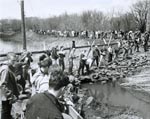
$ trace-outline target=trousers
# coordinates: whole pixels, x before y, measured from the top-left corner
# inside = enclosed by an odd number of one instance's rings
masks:
[[[1,115],[1,119],[12,119],[12,118],[11,114],[12,104],[10,104],[8,100],[6,101],[2,101],[2,106]]]

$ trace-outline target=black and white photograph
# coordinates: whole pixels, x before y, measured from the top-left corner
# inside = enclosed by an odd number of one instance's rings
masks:
[[[0,119],[150,119],[150,0],[0,0]]]

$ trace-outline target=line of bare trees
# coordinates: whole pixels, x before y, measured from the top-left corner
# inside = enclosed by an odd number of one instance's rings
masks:
[[[146,25],[148,21],[147,17],[148,13],[148,10],[150,2],[149,0],[141,0],[143,1],[138,1],[138,2],[132,5],[130,12],[124,13],[119,12],[115,13],[114,12],[110,15],[105,14],[102,12],[94,10],[95,11],[85,11],[81,14],[80,15],[76,14],[72,14],[70,15],[66,13],[63,14],[59,16],[54,16],[49,18],[43,19],[35,17],[26,18],[26,28],[29,29],[37,30],[41,29],[46,30],[62,30],[60,31],[69,30],[79,31],[88,30],[93,31],[100,30],[104,31],[113,30],[121,30],[126,31],[133,30],[133,31],[138,29],[139,30],[143,33],[146,29]],[[0,20],[0,32],[6,31],[9,30],[17,31],[21,31],[21,22],[22,21],[13,19],[14,20],[2,19],[4,20]]]

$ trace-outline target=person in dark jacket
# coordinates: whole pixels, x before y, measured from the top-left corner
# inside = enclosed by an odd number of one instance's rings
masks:
[[[51,56],[53,64],[58,64],[57,62],[59,55],[58,57],[58,53],[59,49],[58,51],[58,46],[54,47],[51,49]]]
[[[109,46],[108,49],[108,63],[112,62],[113,60],[113,51],[112,46]]]
[[[93,55],[93,57],[92,66],[95,61],[96,61],[96,65],[98,68],[99,64],[100,52],[98,48],[98,46],[95,46],[92,53]]]
[[[63,119],[62,113],[64,110],[63,106],[59,103],[58,98],[62,92],[65,86],[67,86],[69,84],[69,80],[68,76],[67,76],[60,70],[55,69],[51,72],[51,76],[49,82],[49,90],[47,92],[36,94],[32,97],[29,100],[27,104],[26,109],[25,115],[26,119]]]
[[[23,52],[23,53],[20,59],[20,62],[24,63],[26,65],[23,65],[22,69],[23,67],[23,78],[26,82],[27,83],[31,86],[30,77],[29,73],[27,72],[29,71],[31,62],[33,62],[32,55],[30,52],[27,51]]]
[[[144,51],[147,52],[148,50],[148,46],[149,38],[150,34],[146,31],[144,35],[144,42],[143,47],[144,45]]]
[[[17,85],[15,74],[15,69],[14,65],[16,61],[16,55],[13,53],[9,53],[8,55],[9,61],[8,59],[8,64],[6,64],[1,67],[0,84],[1,100],[2,107],[1,114],[1,119],[12,119],[11,112],[12,107],[12,103],[13,103],[18,99],[19,95],[19,91]]]
[[[139,52],[139,47],[141,40],[141,32],[140,31],[136,31],[134,34],[134,44],[135,48],[134,46],[134,51]]]
[[[79,59],[79,63],[78,74],[79,76],[81,72],[81,75],[84,75],[84,70],[85,66],[87,69],[87,72],[89,70],[88,67],[87,68],[86,65],[86,63],[87,59],[85,55],[85,52],[87,51],[84,51],[80,54]]]
[[[61,68],[63,72],[65,69],[65,60],[64,62],[65,54],[66,54],[64,50],[64,48],[65,47],[61,46],[60,51],[58,53],[59,59],[58,57],[59,65]]]
[[[22,88],[22,91],[25,92],[25,87],[26,83],[24,78],[23,75],[23,67],[25,64],[21,62],[16,62],[14,65],[16,78],[18,84],[20,84]]]

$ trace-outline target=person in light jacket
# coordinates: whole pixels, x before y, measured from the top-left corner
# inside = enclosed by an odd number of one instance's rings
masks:
[[[19,96],[19,92],[16,80],[15,72],[15,68],[14,65],[16,61],[16,55],[13,53],[9,53],[8,56],[8,64],[3,65],[0,70],[0,82],[1,102],[2,106],[1,115],[1,119],[12,119],[11,112],[12,108],[12,104],[17,100]]]

